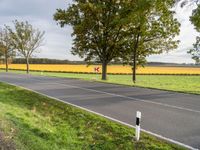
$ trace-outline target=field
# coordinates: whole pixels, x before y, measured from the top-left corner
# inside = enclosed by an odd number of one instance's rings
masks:
[[[127,149],[125,150],[134,149],[165,149],[167,150],[184,149],[179,147],[143,133],[140,142],[136,142],[134,139],[134,129],[121,125],[98,116],[73,107],[54,100],[20,88],[1,83],[0,84],[0,149],[16,149],[25,150],[29,149],[34,150],[61,150],[59,149],[72,150],[91,149],[95,150],[104,149],[108,150],[119,149]]]
[[[200,75],[200,68],[196,67],[158,67],[148,66],[144,68],[142,67],[141,67],[137,69],[137,74],[151,74],[170,75]],[[101,72],[101,66],[95,65],[88,66],[86,65],[49,65],[31,64],[30,66],[30,70],[35,71],[44,71],[59,72],[78,73],[95,73],[94,70],[95,67],[99,67],[100,74]],[[108,68],[108,73],[111,74],[131,74],[132,72],[131,66],[113,65],[109,65]],[[22,64],[12,64],[8,66],[11,69],[20,70],[24,70],[26,69],[26,65]],[[0,65],[0,68],[5,68],[5,65]]]

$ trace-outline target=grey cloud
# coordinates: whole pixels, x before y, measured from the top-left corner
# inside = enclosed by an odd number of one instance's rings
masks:
[[[46,17],[51,18],[55,12],[56,10],[56,8],[63,8],[67,7],[67,3],[63,0],[55,0],[57,1],[49,0],[1,0],[0,3],[0,16],[14,16],[12,17],[21,16],[36,16],[41,18],[42,17]]]

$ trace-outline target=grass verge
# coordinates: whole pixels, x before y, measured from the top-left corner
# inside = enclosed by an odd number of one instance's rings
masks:
[[[76,150],[89,149],[98,150],[103,149],[107,150],[120,149],[128,150],[135,149],[141,149],[172,150],[185,149],[181,147],[156,138],[152,136],[142,133],[141,141],[137,143],[134,139],[134,129],[127,127],[104,118],[79,109],[62,103],[30,91],[25,90],[20,88],[2,83],[0,83],[0,132],[4,135],[3,138],[12,143],[12,148],[16,149],[25,150]],[[0,148],[4,149],[1,144]]]
[[[44,72],[31,72],[31,74],[37,75],[50,76],[68,78],[74,78],[78,79],[91,80],[101,82],[111,83],[125,85],[143,87],[148,88],[152,88],[166,90],[180,92],[195,94],[200,94],[200,76],[196,76],[170,75],[138,75],[137,77],[137,81],[134,85],[132,82],[132,76],[130,75],[108,75],[108,79],[107,81],[103,81],[101,80],[101,76],[98,74],[84,74],[64,73]],[[26,73],[23,71],[11,71],[9,72],[18,73]]]

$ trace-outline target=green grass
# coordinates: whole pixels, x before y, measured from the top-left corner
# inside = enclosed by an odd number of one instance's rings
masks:
[[[113,150],[146,149],[167,150],[184,149],[180,147],[166,142],[146,134],[142,133],[141,141],[137,143],[134,139],[134,129],[125,126],[111,121],[101,117],[68,105],[43,96],[20,88],[1,83],[0,84],[0,133],[3,133],[5,139],[14,145],[15,149],[26,150],[85,150],[89,149],[94,150]],[[1,144],[0,149],[4,149]]]
[[[108,75],[108,80],[106,81],[102,81],[100,75],[92,74],[79,74],[67,73],[63,73],[43,72],[45,73],[37,72],[31,72],[31,74],[38,75],[51,76],[58,77],[71,78],[75,78],[87,80],[93,80],[101,82],[113,83],[118,84],[133,86],[137,86],[142,87],[160,89],[174,91],[188,93],[196,94],[200,94],[200,76],[190,76],[162,75],[138,75],[137,78],[137,83],[133,84],[131,75]],[[10,72],[21,73],[26,73],[23,71],[12,71]]]

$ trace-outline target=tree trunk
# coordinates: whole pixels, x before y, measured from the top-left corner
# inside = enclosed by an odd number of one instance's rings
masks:
[[[6,72],[8,72],[8,56],[9,55],[5,54],[5,58],[6,68]]]
[[[133,69],[132,67],[133,72],[132,77],[133,83],[136,83],[136,74],[137,60],[137,53],[139,41],[140,35],[140,33],[137,34],[137,35],[135,44],[133,50]],[[140,32],[140,27],[138,29]]]
[[[102,63],[102,80],[106,80],[107,78],[107,63],[108,62],[104,61]]]
[[[134,84],[136,81],[136,69],[137,65],[136,58],[137,53],[136,55],[137,51],[135,50],[134,49],[133,60],[133,66],[132,71],[133,75],[132,73],[132,80]]]
[[[29,74],[29,58],[26,58],[26,65],[27,69],[26,70],[27,74]]]

